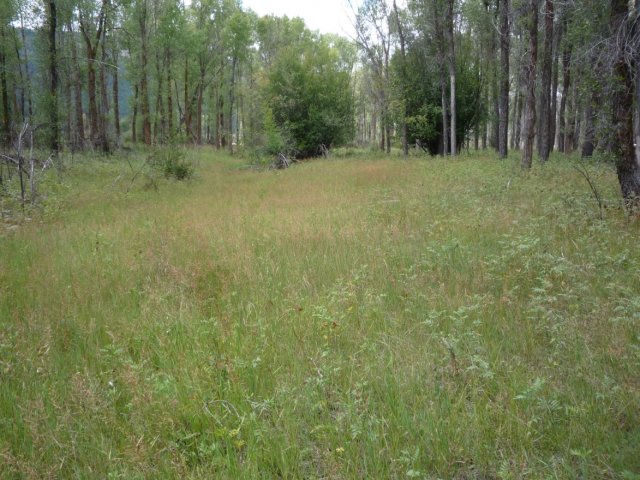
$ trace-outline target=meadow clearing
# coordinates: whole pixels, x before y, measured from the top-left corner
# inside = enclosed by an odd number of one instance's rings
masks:
[[[455,159],[358,156],[306,162],[279,172],[246,168],[246,160],[202,149],[187,153],[198,165],[193,179],[181,182],[137,177],[122,159],[76,159],[60,177],[54,173],[40,186],[44,201],[22,218],[6,217],[0,227],[0,478],[301,478],[538,479],[640,479],[640,223],[623,212],[613,167],[594,163],[585,166],[604,201],[601,213],[588,185],[570,161],[553,158],[548,165],[521,174],[518,155],[501,162],[488,153],[464,154]],[[143,154],[129,158],[136,170]]]

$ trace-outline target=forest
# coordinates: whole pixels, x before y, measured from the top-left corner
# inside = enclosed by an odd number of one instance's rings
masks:
[[[353,30],[342,35],[311,30],[298,16],[259,15],[239,0],[0,0],[0,480],[49,478],[328,479],[514,480],[519,479],[640,479],[640,4],[639,0],[343,0]]]
[[[241,149],[306,158],[318,156],[336,145],[377,146],[388,153],[398,144],[406,156],[411,146],[439,155],[455,155],[463,148],[494,148],[503,159],[510,150],[522,150],[522,167],[531,168],[534,150],[543,164],[553,150],[590,157],[596,152],[601,158],[615,163],[623,195],[628,202],[640,194],[635,138],[638,134],[639,39],[637,2],[589,0],[413,0],[404,5],[378,0],[350,3],[355,31],[354,39],[309,31],[300,18],[259,17],[236,1],[206,0],[184,3],[177,0],[68,0],[60,1],[6,0],[0,12],[0,89],[2,93],[2,145],[10,151],[25,126],[34,131],[35,143],[54,152],[63,150],[111,153],[126,145],[206,144],[232,152]]]

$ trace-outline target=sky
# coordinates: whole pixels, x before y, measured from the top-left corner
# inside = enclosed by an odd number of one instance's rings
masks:
[[[352,22],[353,15],[348,0],[242,0],[243,7],[251,9],[260,15],[272,14],[278,16],[301,17],[309,29],[318,30],[322,33],[335,33],[352,38],[355,34]]]

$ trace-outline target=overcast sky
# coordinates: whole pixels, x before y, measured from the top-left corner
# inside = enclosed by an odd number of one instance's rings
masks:
[[[242,0],[243,6],[251,9],[260,15],[273,14],[277,16],[299,17],[303,18],[308,28],[312,30],[318,30],[323,33],[335,33],[350,37],[355,36],[351,20],[352,14],[347,0]]]

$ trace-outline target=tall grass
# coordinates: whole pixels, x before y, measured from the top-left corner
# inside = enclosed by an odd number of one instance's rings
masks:
[[[0,238],[0,477],[5,478],[500,478],[637,478],[640,473],[640,256],[637,224],[620,209],[615,177],[607,166],[588,166],[605,202],[603,221],[581,174],[558,159],[523,176],[515,158],[502,162],[488,156],[419,160],[350,158],[307,162],[285,171],[258,172],[242,168],[242,161],[203,150],[189,153],[199,167],[193,180],[182,182],[155,179],[158,189],[148,189],[143,174],[130,186],[131,171],[124,161],[78,161],[63,177],[42,186],[46,206],[29,214],[32,220],[3,231]]]

